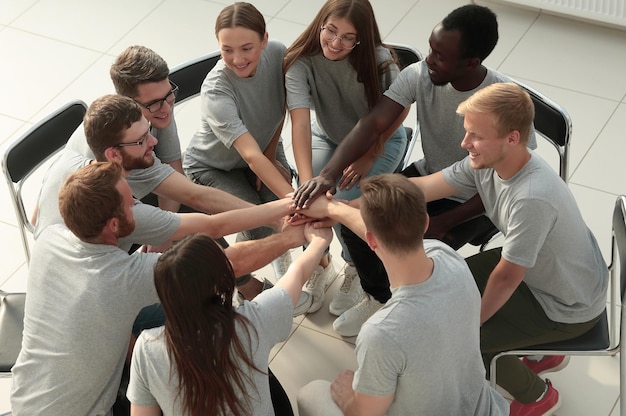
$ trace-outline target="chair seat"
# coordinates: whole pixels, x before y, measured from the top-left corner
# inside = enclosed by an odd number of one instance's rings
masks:
[[[575,351],[583,351],[604,350],[609,347],[609,332],[606,308],[600,319],[593,328],[582,335],[572,339],[539,345],[536,345],[525,348],[520,348],[520,350]]]
[[[0,295],[0,332],[2,335],[0,338],[0,372],[10,372],[13,366],[21,348],[24,315],[25,293],[4,293],[3,291]]]

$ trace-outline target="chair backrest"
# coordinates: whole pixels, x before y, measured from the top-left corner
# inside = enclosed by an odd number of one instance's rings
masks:
[[[179,87],[179,91],[177,97],[177,103],[181,103],[196,96],[200,93],[201,86],[210,70],[212,69],[221,57],[221,52],[218,50],[197,58],[172,68],[169,75],[169,79]]]
[[[559,171],[560,176],[566,183],[568,182],[569,154],[572,126],[572,122],[570,117],[566,110],[545,96],[528,86],[520,82],[514,81],[528,92],[535,106],[535,114],[534,123],[535,131],[538,132],[554,146],[558,153],[560,162]]]
[[[34,228],[25,210],[22,194],[22,187],[26,180],[45,162],[64,147],[70,137],[82,122],[88,106],[82,100],[75,100],[66,104],[33,126],[6,149],[2,162],[2,169],[4,173],[12,200],[19,226],[27,261],[30,261],[30,252],[26,235],[26,231],[33,232]]]
[[[423,58],[421,53],[415,48],[409,45],[396,43],[386,43],[386,45],[392,48],[397,55],[401,70],[414,63],[421,61]]]
[[[421,61],[423,58],[420,52],[415,48],[409,45],[393,43],[385,43],[394,50],[398,58],[399,65],[401,70],[414,63]],[[411,155],[417,138],[419,134],[419,127],[416,122],[415,127],[406,127],[408,141],[403,156],[402,160],[395,172],[399,172],[411,163]]]

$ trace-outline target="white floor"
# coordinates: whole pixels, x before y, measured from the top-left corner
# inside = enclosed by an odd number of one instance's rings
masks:
[[[216,49],[217,45],[213,31],[214,19],[228,1],[176,0],[149,0],[93,2],[74,0],[0,0],[0,75],[4,100],[0,100],[0,144],[2,148],[40,119],[68,100],[78,98],[88,103],[102,94],[113,92],[107,69],[118,52],[132,44],[143,44],[157,51],[173,66]],[[618,172],[619,160],[626,151],[619,120],[626,121],[626,32],[525,9],[484,2],[499,15],[500,42],[485,64],[536,88],[568,110],[573,120],[574,130],[570,162],[570,186],[577,199],[587,223],[595,234],[608,261],[611,213],[616,196],[626,190]],[[299,388],[311,380],[321,378],[331,380],[343,368],[356,368],[352,339],[343,339],[334,333],[326,304],[318,313],[294,320],[292,336],[275,349],[271,366],[293,400]],[[564,399],[559,415],[617,415],[619,368],[616,358],[574,358],[566,369],[550,377]],[[372,0],[384,40],[410,44],[428,53],[427,39],[433,26],[463,1],[454,0]],[[26,286],[26,266],[13,212],[5,185],[0,188],[0,265],[0,289],[19,290]],[[270,36],[289,45],[305,27],[323,2],[319,0],[259,0],[254,3],[266,16]],[[182,141],[189,139],[197,123],[197,107],[192,100],[176,109]],[[0,379],[0,411],[8,408],[10,379]],[[338,245],[333,243],[336,267],[342,268]],[[284,139],[290,155],[288,126]],[[270,277],[271,270],[266,268],[258,273]],[[542,152],[556,160],[545,146]],[[36,186],[28,192],[33,200]],[[421,155],[418,144],[414,157]],[[335,282],[329,292],[338,290]]]

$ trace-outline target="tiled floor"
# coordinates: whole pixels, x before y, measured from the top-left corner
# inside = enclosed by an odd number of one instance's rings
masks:
[[[112,92],[107,70],[113,58],[129,44],[143,44],[156,50],[173,66],[216,49],[217,45],[213,32],[214,18],[228,1],[176,0],[149,0],[93,2],[74,0],[0,0],[0,73],[4,99],[0,101],[0,146],[4,146],[48,113],[70,99],[79,98],[88,103],[102,94]],[[500,42],[486,64],[536,88],[566,108],[572,116],[574,128],[570,165],[570,186],[590,227],[596,235],[608,261],[611,213],[615,197],[626,189],[619,175],[620,158],[626,153],[626,142],[618,120],[626,121],[626,32],[525,9],[485,2],[499,15]],[[293,331],[288,341],[275,348],[271,366],[293,400],[298,389],[310,380],[321,378],[330,380],[343,368],[355,368],[352,339],[343,339],[333,332],[326,304],[318,313],[294,320]],[[559,415],[617,415],[619,372],[617,358],[573,358],[568,368],[550,377],[564,398]],[[433,26],[463,1],[453,0],[372,0],[384,40],[411,44],[426,54],[428,36]],[[26,268],[13,212],[5,186],[0,186],[0,264],[0,287],[8,291],[25,288]],[[266,16],[270,36],[289,45],[302,30],[322,4],[322,0],[258,0],[254,3]],[[192,100],[176,109],[182,141],[189,140],[197,123],[197,107]],[[0,379],[0,410],[8,408],[10,379]],[[344,267],[335,242],[333,248],[337,267]],[[284,140],[289,145],[289,130],[287,126]],[[556,160],[544,145],[542,152]],[[35,187],[29,191],[31,201],[36,192]],[[260,274],[273,275],[268,267]],[[419,158],[420,150],[418,145],[414,156]],[[335,282],[329,292],[338,290]]]

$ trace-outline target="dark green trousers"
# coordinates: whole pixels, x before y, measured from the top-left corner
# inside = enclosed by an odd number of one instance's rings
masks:
[[[599,318],[584,323],[570,324],[555,322],[549,319],[526,284],[522,282],[509,299],[481,328],[481,350],[488,377],[491,359],[500,352],[515,349],[573,338],[584,333],[593,327]],[[504,356],[498,360],[496,379],[498,385],[505,389],[516,399],[523,403],[535,402],[545,390],[545,382],[527,367],[515,356]],[[466,260],[482,295],[486,286],[488,278],[501,258],[501,247],[468,257]]]

